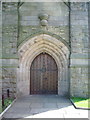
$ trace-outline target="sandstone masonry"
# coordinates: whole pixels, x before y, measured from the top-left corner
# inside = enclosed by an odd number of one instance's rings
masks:
[[[88,31],[89,33],[88,25],[89,27],[88,20],[88,16],[89,12],[88,10],[89,6],[88,2],[70,2],[72,3],[64,2],[11,2],[2,2],[2,55],[1,59],[2,65],[2,89],[3,93],[7,98],[7,89],[11,90],[10,91],[10,96],[14,97],[16,96],[29,94],[30,90],[30,66],[33,60],[36,56],[42,52],[46,52],[52,56],[56,60],[58,67],[58,94],[60,95],[69,96],[88,97],[88,48],[89,38]],[[38,16],[42,15],[41,18]]]

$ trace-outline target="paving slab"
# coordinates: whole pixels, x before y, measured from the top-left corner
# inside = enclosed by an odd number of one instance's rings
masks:
[[[55,103],[44,103],[44,108],[53,108],[57,109],[57,104]]]
[[[20,98],[17,99],[17,100],[8,111],[4,114],[4,118],[62,118],[62,120],[65,120],[67,118],[88,118],[88,110],[83,110],[75,109],[74,107],[68,98],[63,97],[58,95],[27,95],[29,96],[24,96]]]
[[[43,108],[44,104],[42,103],[33,103],[33,101],[30,105],[30,108]]]

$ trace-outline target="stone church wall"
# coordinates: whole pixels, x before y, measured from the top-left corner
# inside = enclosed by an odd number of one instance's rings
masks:
[[[2,100],[1,102],[2,98],[2,11],[1,13],[2,6],[0,1],[0,108],[2,108]]]
[[[71,8],[70,15],[69,17],[69,10],[68,3],[66,6],[65,4],[60,2],[61,3],[24,3],[20,4],[13,2],[3,2],[2,7],[2,58],[2,86],[3,94],[7,97],[6,93],[8,88],[10,91],[10,95],[12,96],[16,96],[17,88],[17,70],[19,66],[19,64],[18,59],[19,61],[18,49],[21,45],[29,39],[41,34],[45,34],[49,35],[58,39],[62,38],[66,45],[69,46],[71,45],[70,68],[70,80],[68,84],[70,84],[70,92],[71,96],[75,96],[86,97],[88,96],[88,44],[89,40],[88,31],[88,3],[71,3]],[[46,23],[44,23],[48,25],[47,26],[43,26],[38,16],[43,13],[48,15],[48,19]],[[63,81],[63,88],[64,88],[66,84],[65,85]],[[70,21],[69,22],[69,18],[70,16]],[[19,5],[19,9],[18,6],[18,4]]]
[[[18,46],[24,41],[31,37],[35,36],[39,34],[45,33],[50,35],[54,37],[54,36],[60,38],[58,37],[62,37],[63,40],[67,42],[68,45],[69,41],[69,25],[68,27],[69,21],[68,23],[69,19],[69,10],[68,6],[67,6],[62,2],[58,3],[57,1],[57,3],[51,2],[33,2],[27,3],[27,2],[21,5],[23,6],[20,6],[19,11],[19,22],[20,20],[19,24],[20,28],[19,29],[19,35]],[[47,22],[47,26],[42,26],[40,21],[39,16],[41,14],[47,14],[48,16]]]
[[[16,83],[17,75],[16,73],[18,64],[17,59],[17,45],[18,29],[18,18],[17,3],[13,3],[9,2],[5,3],[3,1],[2,6],[2,32],[3,30],[2,35],[2,88],[4,96],[7,97],[7,89],[11,90],[10,91],[10,96],[15,96],[16,90]]]
[[[71,65],[70,64],[71,72],[71,83],[70,87],[71,95],[73,96],[88,97],[88,45],[89,41],[88,30],[88,3],[81,2],[79,3],[71,3],[71,61],[70,59]]]
[[[47,46],[47,47],[45,47],[45,50],[48,51],[47,53],[51,54],[55,54],[53,52],[56,50],[58,52],[56,55],[58,54],[59,61],[59,65],[58,68],[62,70],[60,71],[59,71],[58,75],[61,74],[59,78],[58,79],[58,94],[62,95],[66,95],[70,92],[68,91],[69,85],[67,72],[69,71],[64,67],[66,67],[64,63],[65,61],[62,56],[66,56],[65,57],[68,56],[68,50],[65,49],[64,44],[61,49],[60,45],[61,46],[62,44],[60,43],[61,39],[65,44],[67,48],[67,45],[69,48],[69,9],[68,5],[67,5],[62,2],[58,3],[50,2],[38,2],[34,2],[26,3],[28,2],[24,3],[19,7],[19,33],[18,46],[20,57],[19,61],[21,64],[19,65],[20,67],[23,66],[23,67],[19,69],[20,72],[18,80],[19,81],[17,86],[18,86],[18,92],[19,90],[21,94],[25,94],[29,92],[30,91],[28,87],[30,83],[30,78],[27,71],[28,67],[29,66],[29,72],[30,70],[30,66],[28,64],[29,63],[27,59],[28,58],[26,55],[26,59],[24,56],[25,52],[29,55],[30,52],[32,52],[32,56],[28,59],[31,59],[34,54],[37,53],[36,55],[38,55],[38,48],[40,45],[41,41],[42,42],[44,42],[44,44],[42,43],[42,46]],[[56,46],[52,45],[55,46],[51,49],[52,42],[54,44],[56,44]],[[38,43],[39,45],[37,48],[37,51],[33,51],[36,49],[36,47],[33,47],[37,45]],[[25,60],[26,60],[28,66],[25,66],[22,64],[25,64]],[[64,54],[59,57],[60,52],[61,52]],[[23,78],[22,78],[20,74],[24,74]],[[56,42],[55,38],[59,41],[56,43],[54,42]],[[22,49],[22,47],[25,43],[26,49],[24,46]],[[66,65],[68,62],[68,57],[67,57],[66,62],[67,60]],[[31,46],[32,50],[29,51],[29,49]],[[22,83],[22,88],[19,87]],[[25,74],[27,77],[27,79],[25,79]],[[62,66],[61,68],[60,64],[63,64]],[[24,69],[26,71],[23,73]],[[41,20],[42,18],[43,16],[43,20]],[[27,44],[28,42],[29,40],[29,44]],[[21,92],[24,91],[24,93]],[[37,40],[32,40],[35,39]],[[45,43],[48,42],[50,43]],[[41,15],[41,19],[40,17]],[[28,50],[29,52],[28,54]],[[23,60],[24,62],[22,62]],[[27,67],[27,69],[25,68]],[[30,74],[30,72],[28,73]],[[27,84],[28,82],[28,86]],[[46,25],[43,25],[44,24]],[[41,47],[40,48],[41,50]],[[67,55],[66,54],[67,52]],[[49,52],[50,51],[50,53]]]

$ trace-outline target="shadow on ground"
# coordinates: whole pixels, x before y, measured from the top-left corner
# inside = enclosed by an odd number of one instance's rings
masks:
[[[65,119],[65,114],[69,113],[70,111],[71,113],[75,111],[75,109],[68,98],[63,97],[56,95],[29,95],[31,96],[26,96],[19,98],[9,110],[5,113],[3,117],[4,117],[3,120],[11,120],[15,119],[16,120],[20,120],[22,117],[22,120],[29,118],[63,118],[63,120],[65,120],[64,117]]]

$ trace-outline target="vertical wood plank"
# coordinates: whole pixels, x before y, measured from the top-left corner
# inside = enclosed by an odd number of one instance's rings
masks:
[[[31,90],[30,94],[57,94],[58,90],[58,69],[55,61],[51,56],[46,53],[42,53],[39,55],[33,60],[30,70],[31,77],[30,82],[30,89],[31,87],[30,92]]]

